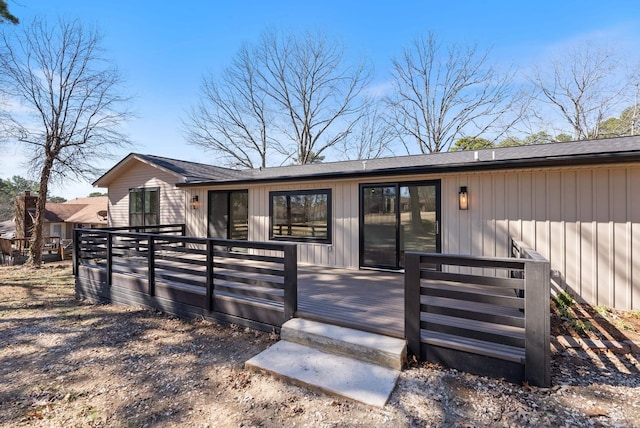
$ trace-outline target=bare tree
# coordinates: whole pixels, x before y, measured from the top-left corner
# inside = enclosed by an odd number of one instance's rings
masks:
[[[617,77],[620,63],[612,50],[597,48],[590,44],[587,44],[564,53],[551,61],[548,67],[536,70],[531,80],[538,92],[537,100],[549,106],[559,115],[559,120],[569,127],[558,131],[569,131],[575,140],[581,140],[600,137],[599,124],[607,117],[611,116],[620,101],[626,84]],[[549,116],[542,112],[541,116],[548,120]]]
[[[489,133],[497,133],[496,140],[519,118],[505,119],[511,113],[514,98],[511,85],[512,73],[500,73],[489,65],[488,52],[480,52],[476,45],[464,46],[453,44],[443,47],[432,34],[416,38],[408,49],[404,49],[403,57],[392,59],[395,94],[388,99],[397,132],[409,153],[415,142],[422,153],[433,153],[447,150],[455,140],[464,136],[485,136]]]
[[[395,138],[395,133],[392,127],[388,122],[383,110],[381,110],[382,106],[377,106],[371,101],[363,111],[362,118],[355,127],[349,137],[342,142],[341,146],[344,159],[348,160],[353,159],[360,160],[378,158],[392,154],[391,146]]]
[[[190,143],[221,154],[229,165],[247,168],[266,167],[269,154],[273,151],[281,153],[284,151],[278,141],[271,136],[270,128],[273,126],[274,114],[268,109],[269,99],[258,83],[260,66],[254,54],[245,46],[238,53],[232,65],[224,71],[218,84],[212,74],[202,80],[199,104],[191,109],[189,116],[189,122],[185,123],[187,138]]]
[[[369,76],[363,63],[352,68],[344,65],[344,51],[338,44],[327,39],[326,35],[309,32],[285,35],[276,31],[264,32],[258,43],[241,49],[231,66],[224,71],[221,79],[217,82],[212,75],[204,78],[201,103],[192,110],[186,123],[188,141],[224,155],[230,163],[252,168],[258,159],[262,167],[275,160],[269,153],[279,154],[281,163],[291,160],[303,165],[319,159],[327,149],[335,146],[347,138],[360,118],[365,103],[361,95]]]
[[[119,91],[120,77],[116,69],[102,57],[101,36],[96,30],[87,30],[77,21],[60,21],[55,25],[51,26],[40,20],[35,20],[22,31],[13,33],[6,31],[0,35],[0,85],[12,100],[28,110],[28,114],[9,112],[8,134],[10,138],[22,144],[31,154],[30,166],[39,171],[39,186],[33,235],[30,250],[30,262],[37,267],[41,262],[43,238],[43,224],[49,181],[58,177],[90,177],[97,172],[94,162],[106,158],[112,150],[127,145],[127,139],[118,129],[129,116],[127,108],[129,99],[121,96]]]

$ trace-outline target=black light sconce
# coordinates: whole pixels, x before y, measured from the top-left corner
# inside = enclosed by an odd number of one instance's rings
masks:
[[[468,195],[467,188],[466,186],[462,186],[461,188],[460,186],[459,197],[459,209],[462,210],[468,210]]]
[[[196,195],[192,197],[191,204],[192,209],[196,210],[199,208],[200,204],[198,195]]]

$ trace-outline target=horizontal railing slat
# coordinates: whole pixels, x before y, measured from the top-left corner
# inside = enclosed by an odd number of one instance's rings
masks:
[[[157,260],[162,260],[175,262],[188,264],[200,266],[206,266],[206,259],[200,259],[190,258],[178,256],[174,256],[160,253],[155,255]]]
[[[466,306],[462,304],[471,302],[456,301],[457,305],[445,306],[441,304],[430,303],[438,298],[429,299],[429,303],[425,304],[421,304],[421,311],[435,314],[448,315],[456,317],[515,326],[520,327],[524,327],[524,320],[523,313],[516,309],[512,309],[513,313],[508,313],[503,309],[511,309],[494,305],[490,305],[474,302]],[[484,309],[480,307],[488,307],[494,311]]]
[[[252,297],[279,302],[284,302],[284,295],[283,290],[273,289],[258,289],[242,287],[236,285],[226,284],[217,284],[216,287],[217,292],[224,292],[235,295]]]
[[[478,256],[454,255],[430,253],[420,253],[420,263],[424,264],[449,265],[460,266],[484,268],[498,268],[514,270],[524,270],[524,262],[511,258],[484,257]]]
[[[218,251],[214,251],[214,256],[218,257],[256,261],[271,263],[277,263],[281,264],[284,262],[284,258],[281,256],[270,256],[251,254],[240,253],[232,252]]]
[[[214,278],[224,280],[229,282],[233,282],[245,284],[278,289],[282,289],[284,286],[283,282],[264,280],[266,279],[259,279],[234,275],[230,274],[217,273],[216,274],[214,270]]]
[[[443,347],[490,357],[513,362],[520,364],[524,364],[525,353],[524,349],[520,347],[515,347],[492,342],[488,342],[466,337],[431,331],[423,331],[421,338],[422,342],[430,345]]]
[[[421,278],[424,279],[446,281],[456,282],[468,284],[473,284],[499,287],[522,290],[524,289],[524,280],[517,278],[506,278],[489,276],[473,275],[438,271],[426,269],[421,269]]]
[[[525,341],[524,328],[484,322],[475,320],[470,320],[444,315],[428,313],[421,314],[421,327],[426,330],[437,331],[466,337],[518,347],[524,347]]]
[[[267,275],[278,276],[284,276],[284,271],[281,269],[268,268],[250,265],[235,263],[218,262],[214,262],[214,268],[220,268],[249,273],[255,273]]]

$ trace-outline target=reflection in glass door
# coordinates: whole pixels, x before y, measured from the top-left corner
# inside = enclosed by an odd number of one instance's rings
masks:
[[[362,186],[362,265],[389,268],[395,268],[397,263],[397,190],[396,186]]]
[[[400,183],[377,185],[361,185],[361,266],[395,269],[404,267],[404,251],[440,252],[439,227],[439,182]]]
[[[400,248],[399,267],[404,267],[404,251],[438,252],[438,221],[436,209],[436,185],[410,185],[400,187],[399,232]]]

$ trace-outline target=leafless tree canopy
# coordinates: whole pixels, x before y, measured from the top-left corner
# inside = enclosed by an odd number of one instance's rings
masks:
[[[284,35],[276,31],[264,32],[258,44],[246,46],[240,50],[231,66],[225,70],[218,80],[212,74],[203,79],[200,105],[192,109],[185,124],[188,141],[220,154],[232,165],[251,168],[271,164],[278,158],[281,163],[292,160],[300,164],[307,164],[321,157],[326,150],[344,141],[360,118],[365,102],[361,95],[369,76],[363,64],[351,68],[344,65],[343,51],[338,44],[328,40],[324,34],[308,33]]]
[[[622,95],[626,86],[617,76],[620,64],[612,50],[596,48],[589,44],[565,53],[560,57],[552,60],[548,66],[542,69],[537,69],[531,81],[539,92],[538,99],[550,107],[570,129],[560,129],[559,132],[569,131],[575,140],[580,140],[600,137],[599,124],[611,114],[615,108],[622,100]],[[549,121],[550,117],[542,112],[540,116]]]
[[[39,265],[41,257],[42,239],[42,224],[49,180],[55,177],[90,177],[96,172],[95,162],[103,159],[115,149],[127,144],[126,138],[118,129],[129,116],[127,108],[129,100],[121,95],[119,74],[108,61],[103,58],[100,46],[101,37],[96,30],[88,30],[76,21],[69,22],[61,21],[52,26],[40,20],[36,20],[19,32],[4,31],[0,36],[0,85],[11,100],[22,108],[7,112],[8,120],[6,132],[9,138],[22,144],[31,154],[31,166],[39,171],[39,193],[32,249],[32,262]]]
[[[342,155],[345,160],[360,160],[378,158],[388,156],[393,154],[392,145],[395,138],[395,133],[391,124],[389,124],[383,106],[376,104],[374,100],[371,100],[363,112],[362,117],[351,132],[348,138],[343,141],[341,145],[342,149]]]
[[[433,153],[447,150],[455,140],[463,136],[478,136],[493,132],[502,133],[513,122],[504,120],[505,115],[511,112],[513,97],[510,73],[502,74],[488,64],[488,53],[479,51],[476,46],[462,46],[455,44],[444,46],[438,42],[432,33],[415,40],[402,56],[393,60],[394,93],[388,100],[398,134],[408,151],[416,144],[422,153]]]

